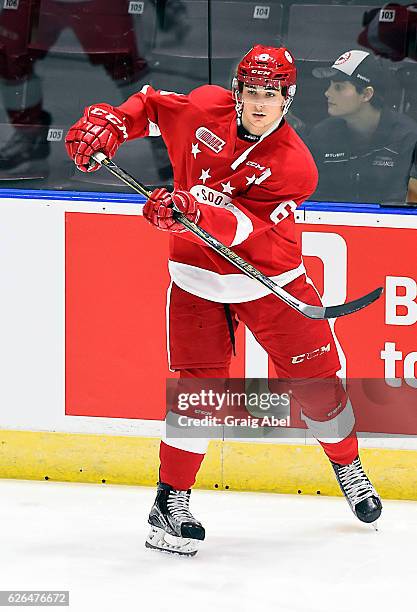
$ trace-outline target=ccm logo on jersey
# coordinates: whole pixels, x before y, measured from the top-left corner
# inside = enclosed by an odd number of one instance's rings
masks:
[[[195,135],[198,140],[209,148],[216,153],[219,153],[225,146],[226,142],[207,128],[203,126],[196,129]]]
[[[90,114],[95,115],[102,116],[112,123],[113,125],[121,131],[125,140],[129,137],[125,126],[120,119],[113,114],[105,110],[98,107],[94,107],[89,110]]]
[[[328,343],[328,344],[319,348],[314,350],[315,351],[305,353],[303,354],[292,357],[291,362],[292,364],[296,364],[304,362],[306,360],[310,360],[323,354],[326,353],[330,352],[330,343]]]
[[[261,171],[266,169],[265,167],[260,165],[256,162],[252,161],[247,161],[246,164],[247,165],[255,168],[261,170]]]

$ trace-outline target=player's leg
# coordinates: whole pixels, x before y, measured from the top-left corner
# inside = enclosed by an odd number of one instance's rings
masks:
[[[355,515],[364,522],[374,522],[381,514],[381,503],[378,495],[364,472],[359,460],[357,436],[355,430],[355,419],[351,404],[341,380],[336,375],[340,365],[336,347],[328,321],[307,319],[271,295],[253,302],[233,306],[240,319],[248,326],[273,360],[278,378],[290,378],[294,394],[302,408],[302,417],[330,460],[340,486]],[[305,302],[320,305],[320,299],[313,286],[302,276],[288,285],[288,291]]]
[[[208,446],[208,440],[204,438],[195,438],[190,430],[179,436],[177,428],[175,435],[166,435],[160,444],[160,468],[157,495],[149,516],[151,529],[145,546],[185,555],[194,555],[197,551],[199,541],[204,539],[205,533],[203,526],[194,518],[189,509],[190,493]],[[168,344],[170,368],[180,372],[180,381],[181,389],[188,387],[191,379],[228,378],[232,347],[227,322],[223,305],[207,301],[190,294],[173,285],[168,298]],[[170,413],[169,417],[176,416]]]
[[[49,144],[47,140],[47,129],[51,121],[50,115],[43,109],[41,81],[34,72],[34,66],[36,59],[43,57],[46,52],[31,49],[27,46],[31,36],[33,13],[29,1],[19,3],[15,10],[4,10],[0,15],[0,90],[4,107],[8,115],[11,128],[11,135],[0,148],[0,169],[4,177],[33,178],[45,176],[47,172],[46,159],[49,153]]]
[[[302,417],[311,432],[319,442],[330,461],[340,487],[352,510],[359,520],[368,523],[373,523],[379,518],[382,508],[379,496],[363,470],[358,453],[358,444],[355,428],[355,418],[350,401],[342,382],[334,373],[326,373],[320,378],[319,374],[315,374],[315,378],[304,381],[298,381],[293,388],[295,397],[302,406]]]
[[[102,65],[110,77],[121,91],[123,100],[139,90],[138,82],[149,72],[148,64],[145,58],[140,55],[138,47],[139,36],[135,29],[136,23],[132,15],[127,12],[123,4],[111,6],[110,11],[103,9],[103,4],[101,0],[91,0],[83,6],[82,16],[72,23],[74,31],[92,65],[96,66]]]
[[[195,482],[197,474],[206,452],[209,440],[204,438],[166,437],[160,443],[160,462],[159,479],[156,498],[148,519],[151,529],[145,544],[148,547],[189,556],[195,555],[198,549],[199,542],[205,538],[205,531],[203,526],[192,514],[189,508],[191,489]],[[210,378],[224,378],[228,376],[228,367],[222,368],[184,369],[180,371],[180,380]]]

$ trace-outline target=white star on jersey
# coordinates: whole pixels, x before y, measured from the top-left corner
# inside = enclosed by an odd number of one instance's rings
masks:
[[[256,178],[256,175],[254,174],[250,177],[245,177],[247,181],[247,186],[250,185],[255,182]]]
[[[192,144],[192,152],[191,152],[194,157],[195,160],[198,153],[201,153],[201,151],[198,147],[198,143],[194,144],[193,142]]]
[[[221,183],[223,189],[223,193],[227,193],[231,195],[232,195],[232,191],[236,188],[234,187],[232,187],[230,181],[226,182],[228,183]]]
[[[212,177],[211,176],[209,173],[210,173],[210,168],[206,170],[202,169],[202,172],[200,178],[199,176],[199,180],[201,180],[205,185],[206,180],[207,180]]]

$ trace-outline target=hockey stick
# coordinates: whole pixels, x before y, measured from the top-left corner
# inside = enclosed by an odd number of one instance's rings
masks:
[[[219,241],[214,237],[196,224],[187,219],[187,217],[178,211],[174,210],[174,218],[230,263],[239,269],[247,276],[258,281],[288,305],[305,316],[312,319],[330,319],[347,315],[366,307],[378,299],[384,290],[381,286],[364,296],[350,302],[333,306],[316,306],[307,304],[291,295],[276,283]],[[95,161],[105,167],[108,171],[134,190],[148,198],[152,193],[143,185],[109,159],[103,153],[99,152],[92,156]]]

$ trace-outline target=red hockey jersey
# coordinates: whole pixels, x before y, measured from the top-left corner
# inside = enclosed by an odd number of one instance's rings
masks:
[[[201,216],[198,224],[282,286],[304,273],[300,247],[295,236],[294,209],[315,191],[318,177],[316,166],[308,149],[292,128],[283,119],[277,128],[253,144],[237,137],[237,127],[235,103],[231,92],[217,86],[205,85],[194,90],[187,95],[155,90],[146,86],[119,107],[127,118],[129,139],[141,137],[162,135],[173,167],[175,189],[189,190],[200,202]],[[181,288],[200,297],[218,302],[235,303],[257,299],[268,294],[268,290],[256,281],[247,277],[189,232],[171,234],[169,270],[172,279]]]

